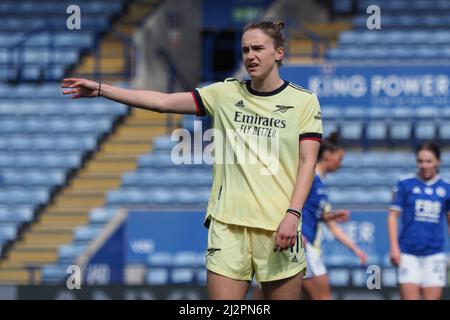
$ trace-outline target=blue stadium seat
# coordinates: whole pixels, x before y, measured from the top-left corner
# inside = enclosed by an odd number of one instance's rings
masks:
[[[4,226],[0,225],[0,243],[3,243],[7,241],[15,239],[17,236],[17,230],[15,226],[11,225]]]
[[[371,146],[384,144],[388,136],[388,123],[385,122],[387,121],[370,121],[367,123],[366,130],[366,136],[368,145]]]
[[[398,285],[397,276],[397,270],[393,268],[383,268],[382,271],[383,276],[381,278],[381,285],[384,287],[395,287]]]
[[[434,42],[435,37],[439,37],[435,35],[437,34],[435,33],[431,33],[427,31],[423,30],[417,30],[419,31],[414,31],[408,32],[408,36],[404,38],[401,42],[402,43],[412,45],[423,44],[427,44],[431,42]]]
[[[150,285],[165,285],[170,283],[170,277],[169,270],[166,268],[150,268],[147,270],[146,277],[146,283]]]
[[[333,268],[328,271],[329,280],[331,286],[348,286],[349,281],[350,277],[350,272],[348,269],[344,268]]]
[[[164,205],[173,204],[174,200],[173,196],[173,192],[165,189],[157,189],[155,190],[149,194],[149,204],[160,205]]]
[[[196,269],[192,268],[178,267],[176,267],[172,269],[171,276],[171,282],[174,284],[191,284],[195,282],[196,273]]]
[[[159,267],[171,267],[173,263],[173,256],[169,252],[161,251],[157,251],[150,254],[149,255],[147,259],[147,263],[150,268]]]
[[[101,228],[97,226],[93,226],[87,225],[85,226],[79,226],[75,228],[74,233],[74,238],[73,243],[76,244],[87,244],[93,239],[100,233]]]
[[[15,223],[30,222],[33,218],[33,211],[31,208],[27,207],[17,207],[1,206],[0,209],[0,223]]]
[[[417,141],[417,142],[421,142],[429,140],[433,140],[436,138],[437,130],[436,124],[438,124],[434,121],[426,120],[418,120],[415,126],[415,137]]]
[[[58,249],[58,263],[62,264],[67,263],[69,264],[75,261],[75,260],[83,251],[86,248],[85,245],[80,245],[70,244],[68,245],[61,245]]]
[[[416,112],[415,116],[417,119],[428,120],[437,120],[441,116],[441,112],[439,108],[434,106],[421,106],[416,109]]]
[[[354,196],[351,192],[335,190],[330,190],[329,197],[330,202],[336,205],[336,206],[343,205],[351,205],[353,204]]]
[[[343,115],[343,108],[339,106],[335,106],[325,105],[321,107],[321,111],[324,119],[329,120],[340,120]]]
[[[98,226],[102,225],[111,219],[117,211],[115,208],[96,208],[89,211],[89,224],[92,226]]]
[[[405,33],[401,31],[386,31],[388,32],[384,32],[382,37],[380,37],[381,43],[382,45],[386,46],[386,45],[390,46],[394,46],[400,44],[402,44],[405,38]]]
[[[411,122],[403,120],[403,121],[399,120],[394,122],[393,122],[390,127],[390,137],[389,137],[391,142],[398,145],[409,145],[412,140],[412,134],[413,126]]]
[[[160,136],[153,139],[153,147],[155,150],[162,151],[170,151],[173,147],[175,145],[179,142],[177,141],[173,141],[171,140],[171,136]]]
[[[364,125],[363,121],[342,121],[341,123],[340,130],[340,134],[342,139],[347,143],[352,144],[356,144],[361,145],[363,137],[363,133]]]
[[[58,284],[64,282],[68,275],[67,270],[67,265],[65,264],[60,265],[58,264],[52,264],[48,265],[44,265],[42,268],[41,275],[41,280],[43,284]]]
[[[440,123],[438,129],[438,136],[439,140],[443,143],[449,143],[450,141],[450,123],[444,121]]]
[[[362,36],[362,35],[360,32],[356,31],[343,31],[345,32],[341,32],[338,37],[339,44],[342,46],[347,46],[345,45],[351,46],[356,45],[359,43]]]
[[[446,31],[438,31],[433,33],[432,33],[428,41],[432,44],[436,46],[445,45],[449,45],[450,43],[450,36],[448,32]]]
[[[358,120],[360,121],[365,119],[367,115],[367,108],[364,106],[348,106],[342,110],[343,112],[343,117],[347,120]]]

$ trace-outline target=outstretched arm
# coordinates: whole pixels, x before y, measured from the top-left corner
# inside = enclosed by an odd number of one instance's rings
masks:
[[[343,222],[345,222],[349,220],[350,212],[349,210],[336,210],[336,211],[324,213],[322,216],[322,220],[326,223],[330,221]]]
[[[89,80],[76,78],[67,78],[62,81],[61,87],[67,89],[62,91],[64,95],[72,95],[71,99],[86,98],[91,98],[101,96],[130,106],[157,112],[162,113],[196,114],[197,110],[194,98],[190,92],[168,94],[155,91],[141,90],[130,90],[117,87]]]
[[[299,168],[293,194],[290,203],[290,208],[300,211],[302,210],[306,199],[309,193],[315,173],[315,166],[320,145],[317,141],[309,140],[304,140],[300,142],[300,161]],[[278,227],[276,233],[275,250],[281,251],[289,248],[294,245],[296,241],[299,218],[287,212],[286,214]]]
[[[331,233],[334,235],[337,240],[354,252],[355,255],[358,256],[361,265],[365,265],[367,261],[367,257],[364,251],[359,248],[344,232],[338,225],[336,222],[332,221],[327,221],[326,224]]]

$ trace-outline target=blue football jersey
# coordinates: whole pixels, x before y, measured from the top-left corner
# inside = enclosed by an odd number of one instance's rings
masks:
[[[401,212],[401,230],[399,236],[399,244],[401,252],[420,256],[424,256],[442,252],[444,251],[447,221],[447,216],[450,206],[450,184],[445,181],[438,176],[429,181],[423,181],[415,175],[410,175],[398,181],[393,193],[393,198],[390,208]]]
[[[302,212],[303,213],[302,220],[302,233],[304,237],[309,241],[307,242],[313,243],[316,237],[319,223],[322,218],[323,213],[327,213],[331,210],[331,206],[329,202],[328,195],[328,190],[326,186],[322,181],[319,175],[316,175],[314,179],[308,196],[306,200]]]

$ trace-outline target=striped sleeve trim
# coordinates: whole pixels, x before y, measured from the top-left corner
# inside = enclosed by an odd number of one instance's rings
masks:
[[[197,111],[197,116],[204,116],[206,115],[206,111],[203,102],[199,93],[198,90],[195,90],[191,92],[191,93],[194,99]]]
[[[388,208],[391,210],[393,210],[397,211],[402,212],[402,208],[398,206],[394,205],[392,205]]]
[[[311,140],[318,141],[320,144],[322,139],[322,134],[318,133],[304,133],[299,135],[299,140],[302,141],[307,140]]]

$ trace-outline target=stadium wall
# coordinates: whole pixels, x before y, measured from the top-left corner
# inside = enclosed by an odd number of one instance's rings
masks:
[[[188,0],[182,1],[170,0],[163,4],[154,15],[150,16],[138,32],[134,35],[134,41],[137,47],[138,56],[136,66],[136,77],[133,82],[133,87],[167,92],[170,79],[170,73],[166,64],[157,53],[160,48],[166,49],[170,54],[176,63],[176,65],[189,83],[191,88],[194,88],[200,80],[201,68],[200,64],[201,44],[200,34],[201,22],[201,0]],[[175,87],[176,92],[183,88]]]

